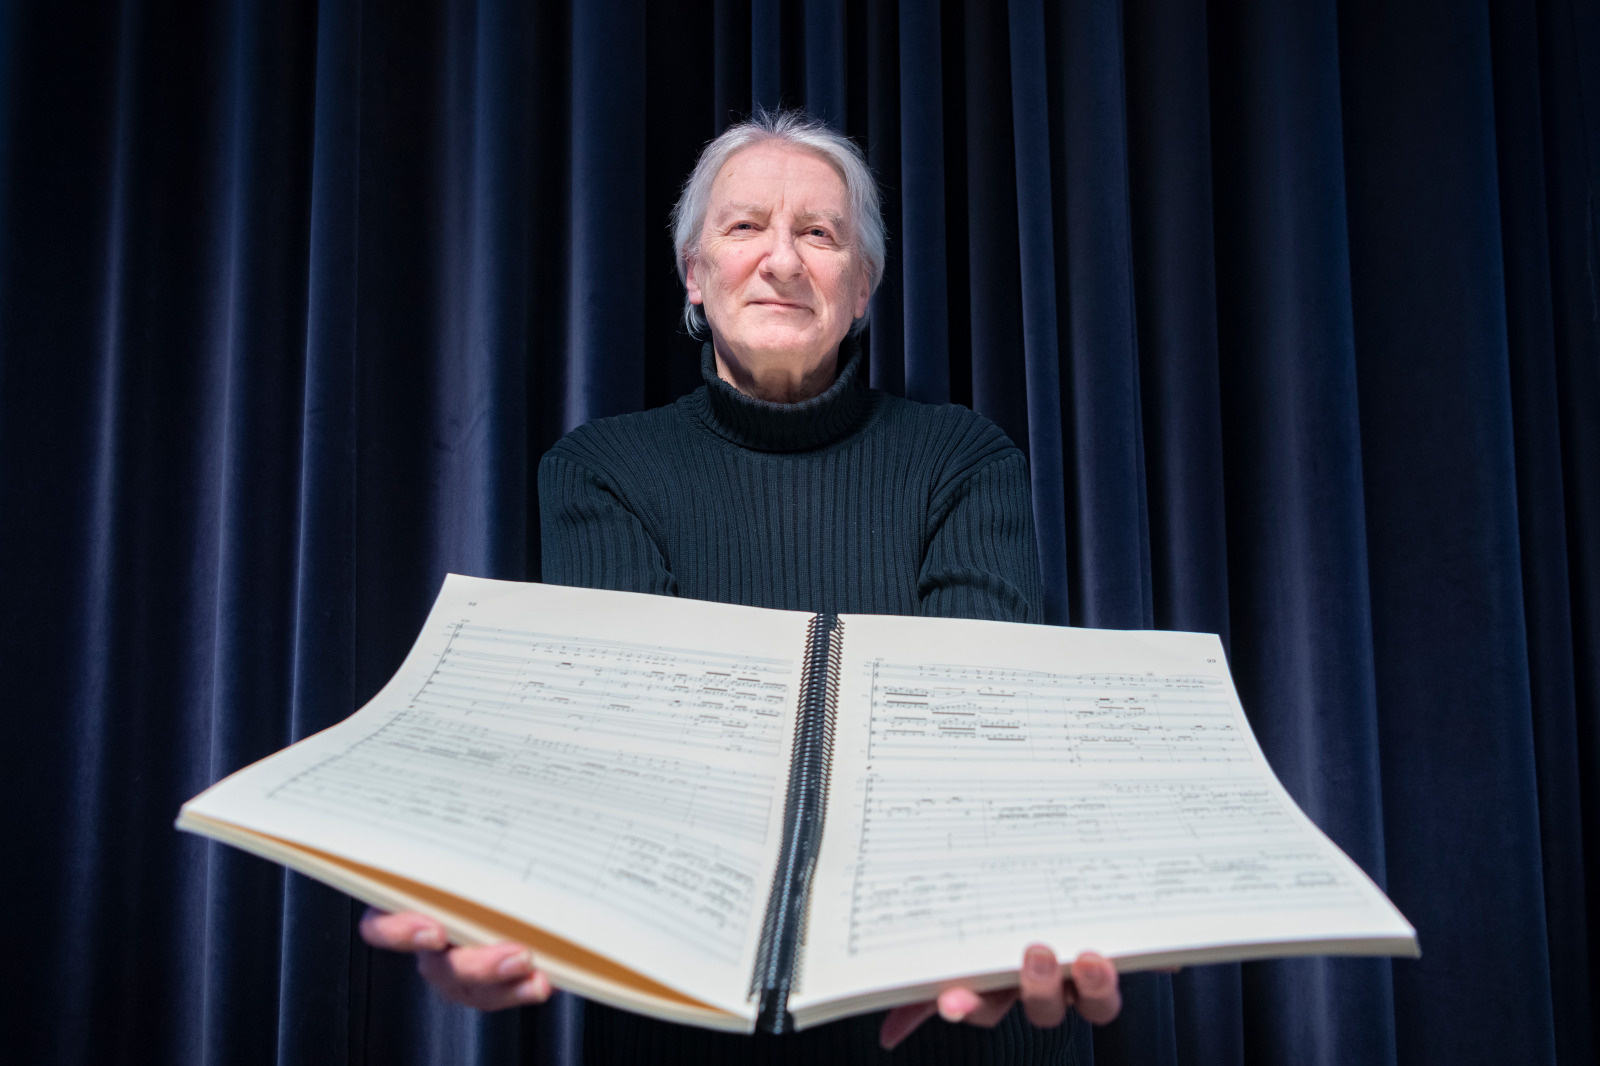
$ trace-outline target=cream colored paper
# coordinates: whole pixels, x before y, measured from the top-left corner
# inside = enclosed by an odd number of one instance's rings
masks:
[[[827,819],[810,910],[801,981],[789,1004],[803,1026],[850,1012],[923,998],[957,982],[984,988],[1013,986],[1025,946],[1042,940],[1067,962],[1086,949],[1113,957],[1124,970],[1182,963],[1313,953],[1413,953],[1415,933],[1382,894],[1298,809],[1277,782],[1249,731],[1215,637],[1188,633],[1096,631],[985,622],[844,615],[837,730]]]
[[[777,851],[808,615],[647,596],[451,576],[402,668],[374,699],[347,721],[232,776],[184,806],[182,826],[217,835],[216,826],[239,827],[430,885],[559,936],[752,1024],[748,987]],[[273,857],[332,881],[325,867],[276,853]],[[359,879],[338,886],[364,898]]]

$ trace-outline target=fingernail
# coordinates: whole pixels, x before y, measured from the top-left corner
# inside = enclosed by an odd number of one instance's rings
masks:
[[[518,952],[508,956],[497,965],[497,973],[500,977],[508,979],[527,975],[533,968],[532,959],[527,952]]]
[[[1044,949],[1032,949],[1027,952],[1025,963],[1029,973],[1036,976],[1047,977],[1059,971],[1059,963],[1053,954]]]
[[[445,949],[446,941],[440,930],[432,928],[425,928],[417,931],[413,936],[413,944],[420,949],[437,951]]]
[[[1083,973],[1077,979],[1077,983],[1084,991],[1095,991],[1103,987],[1108,981],[1108,968],[1104,962],[1094,960],[1085,962]]]
[[[525,1003],[544,1002],[551,994],[552,990],[548,980],[542,972],[535,972],[529,979],[517,987],[516,992],[517,999]]]
[[[981,1001],[976,995],[963,988],[948,989],[938,998],[937,1004],[940,1015],[945,1021],[954,1023],[962,1021],[980,1005]]]

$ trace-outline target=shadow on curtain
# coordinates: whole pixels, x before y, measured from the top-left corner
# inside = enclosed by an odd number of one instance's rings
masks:
[[[375,4],[293,2],[16,3],[0,8],[0,542],[9,740],[4,781],[15,931],[3,991],[8,1059],[41,1063],[501,1063],[571,1058],[575,1004],[483,1018],[433,1001],[400,958],[374,957],[353,937],[353,904],[330,890],[170,830],[178,803],[225,773],[345,716],[399,663],[445,571],[537,578],[536,458],[583,420],[666,402],[697,384],[697,345],[682,334],[666,213],[701,144],[752,104],[803,103],[859,138],[885,185],[892,257],[868,332],[873,383],[919,399],[973,405],[1029,452],[1050,615],[1056,623],[1220,631],[1264,749],[1292,793],[1419,927],[1421,961],[1300,960],[1130,978],[1124,1018],[1093,1036],[1095,1062],[1164,1064],[1594,1061],[1600,825],[1600,170],[1600,11],[1576,0],[1467,5],[1425,0],[918,2],[914,0]]]

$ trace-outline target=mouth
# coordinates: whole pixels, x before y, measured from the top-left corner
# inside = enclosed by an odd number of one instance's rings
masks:
[[[763,307],[771,309],[801,311],[808,310],[806,305],[790,301],[776,300],[754,300],[749,302],[753,306]]]

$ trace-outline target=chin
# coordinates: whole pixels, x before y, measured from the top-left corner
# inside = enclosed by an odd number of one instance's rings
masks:
[[[749,346],[750,350],[766,359],[774,361],[802,361],[808,363],[819,361],[827,349],[815,335],[790,332],[768,331],[753,339]]]

